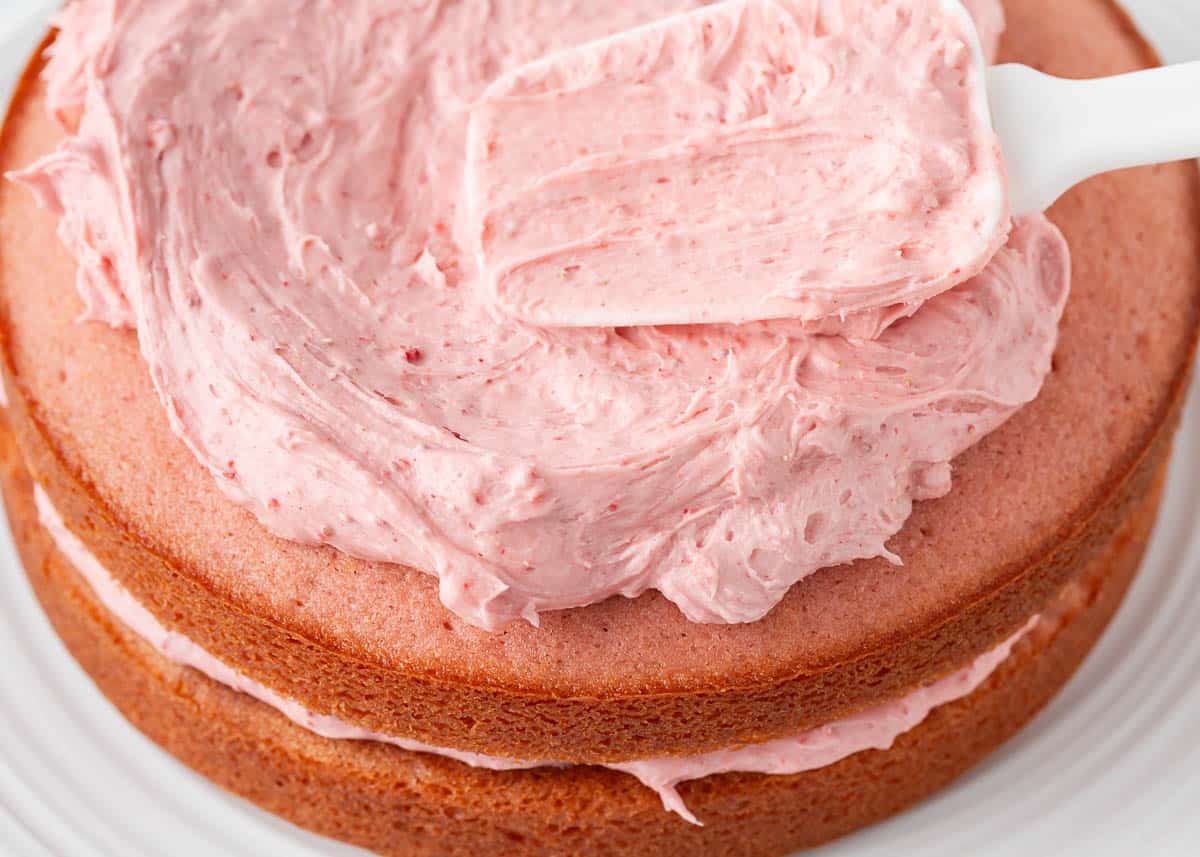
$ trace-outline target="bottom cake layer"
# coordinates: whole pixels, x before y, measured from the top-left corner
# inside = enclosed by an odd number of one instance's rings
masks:
[[[190,766],[226,788],[306,828],[389,855],[472,855],[494,849],[513,855],[776,855],[821,843],[888,816],[945,785],[1014,733],[1053,696],[1082,660],[1112,616],[1136,570],[1157,511],[1158,490],[1117,530],[1111,542],[1057,598],[1013,653],[975,693],[935,709],[923,723],[899,737],[889,751],[865,750],[832,765],[797,775],[721,774],[682,785],[680,791],[706,825],[697,828],[664,811],[657,798],[618,772],[592,767],[491,771],[378,743],[329,740],[300,728],[270,707],[165,659],[111,615],[38,523],[30,481],[6,431],[4,435],[4,492],[15,537],[36,592],[64,642],[101,689],[138,728]]]

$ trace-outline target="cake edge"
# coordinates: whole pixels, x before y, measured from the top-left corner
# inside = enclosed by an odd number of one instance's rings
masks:
[[[0,479],[15,541],[36,595],[69,651],[118,710],[149,738],[218,785],[306,829],[390,855],[473,855],[492,847],[514,855],[639,853],[670,855],[779,855],[826,842],[898,812],[949,783],[1014,734],[1050,700],[1080,664],[1114,614],[1138,568],[1157,514],[1166,469],[1160,467],[1148,496],[1061,596],[1074,606],[1056,621],[1041,621],[978,691],[934,710],[924,722],[898,738],[891,751],[864,751],[827,767],[796,775],[720,774],[682,785],[680,792],[706,823],[699,829],[664,811],[656,796],[621,774],[595,767],[497,772],[379,744],[322,739],[287,721],[281,714],[188,668],[171,665],[103,609],[38,521],[31,480],[7,426],[0,425]]]

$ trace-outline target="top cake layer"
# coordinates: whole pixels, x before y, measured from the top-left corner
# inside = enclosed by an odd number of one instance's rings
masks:
[[[59,233],[75,257],[89,318],[132,327],[172,426],[229,497],[283,538],[435,573],[443,603],[473,624],[496,630],[513,619],[658,589],[693,621],[748,622],[763,617],[795,583],[820,568],[877,556],[900,561],[884,544],[905,522],[914,502],[949,491],[950,461],[1035,397],[1048,370],[1068,280],[1067,251],[1057,231],[1042,218],[1028,218],[982,273],[960,286],[1004,240],[1006,225],[979,226],[963,208],[981,194],[1003,195],[995,142],[986,128],[957,129],[962,87],[929,71],[935,53],[968,54],[962,32],[925,27],[926,0],[913,0],[915,11],[858,0],[735,3],[722,31],[726,57],[658,80],[661,87],[758,95],[762,30],[786,29],[787,50],[769,58],[797,80],[787,103],[762,94],[766,122],[797,113],[828,138],[828,110],[851,115],[873,96],[883,122],[888,102],[914,98],[945,120],[936,127],[898,125],[868,151],[914,168],[863,177],[881,231],[895,218],[927,224],[926,242],[895,250],[872,231],[855,246],[828,223],[830,253],[845,258],[828,271],[826,314],[872,312],[871,339],[811,334],[801,318],[753,325],[547,331],[498,316],[480,279],[460,206],[468,108],[496,75],[553,50],[661,17],[676,5],[652,0],[607,7],[566,3],[468,2],[446,6],[358,0],[325,17],[292,0],[238,5],[206,0],[130,4],[115,16],[108,0],[77,0],[66,12],[48,75],[58,114],[84,110],[77,134],[21,176],[61,218]],[[874,265],[895,282],[849,301],[837,272]],[[912,61],[884,75],[882,35],[911,43]],[[942,260],[911,283],[882,257]],[[616,192],[590,173],[576,195],[607,200]],[[799,174],[790,208],[834,206],[832,198],[808,200]],[[737,233],[709,229],[706,248],[742,241]],[[260,38],[280,19],[297,22],[276,39]],[[805,146],[790,140],[768,154],[778,160]],[[698,160],[685,169],[702,181],[709,162]],[[637,186],[647,200],[677,193]]]

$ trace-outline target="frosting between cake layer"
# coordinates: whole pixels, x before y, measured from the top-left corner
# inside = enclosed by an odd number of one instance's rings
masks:
[[[882,555],[918,500],[946,494],[951,460],[1036,396],[1048,369],[1068,284],[1068,253],[1058,231],[1042,217],[1023,218],[984,271],[868,340],[813,334],[797,321],[725,326],[544,331],[497,317],[479,275],[459,211],[467,117],[473,102],[500,73],[550,52],[653,20],[692,5],[665,0],[607,4],[521,0],[442,2],[276,0],[248,5],[199,0],[77,0],[64,11],[48,74],[56,113],[83,111],[77,134],[20,176],[60,218],[60,235],[79,263],[78,285],[90,319],[132,327],[172,426],[228,495],[279,536],[436,573],[443,603],[475,625],[495,629],[517,618],[657,588],[695,622],[748,622],[765,616],[795,582],[823,567]],[[972,4],[995,18],[995,0]]]
[[[665,808],[696,824],[701,823],[688,808],[676,788],[682,782],[731,771],[780,775],[793,774],[826,766],[865,749],[888,750],[898,736],[920,724],[934,708],[965,696],[978,688],[1009,655],[1015,645],[1039,620],[1035,615],[1021,630],[959,671],[921,687],[897,701],[886,703],[800,734],[759,744],[685,757],[652,759],[604,765],[631,775],[659,794]],[[183,635],[167,629],[109,573],[92,552],[68,529],[45,491],[35,484],[34,499],[40,521],[61,553],[71,562],[99,600],[124,625],[171,662],[196,669],[213,680],[267,704],[304,729],[330,739],[379,741],[410,751],[441,755],[472,766],[496,770],[512,770],[565,765],[556,762],[513,760],[433,745],[363,729],[333,716],[313,712],[301,704],[247,677]]]

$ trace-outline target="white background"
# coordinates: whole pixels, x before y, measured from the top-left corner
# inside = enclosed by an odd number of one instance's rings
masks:
[[[1116,622],[1074,681],[1033,725],[955,787],[901,817],[815,853],[822,857],[1073,855],[1196,855],[1200,853],[1200,539],[1195,532],[1200,498],[1200,397],[1194,390],[1178,444],[1166,508],[1144,570]],[[66,653],[34,603],[4,527],[0,526],[0,857],[299,857],[303,855],[362,855],[356,850],[312,837],[221,792],[148,743],[110,707]],[[1170,62],[1200,59],[1200,0],[1128,0],[1127,5]],[[0,103],[42,30],[50,3],[41,0],[0,0]]]

